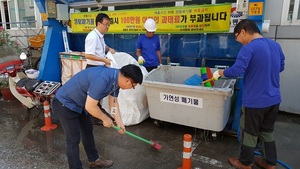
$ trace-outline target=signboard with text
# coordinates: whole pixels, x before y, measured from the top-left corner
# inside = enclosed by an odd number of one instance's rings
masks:
[[[108,33],[132,34],[143,33],[145,32],[143,25],[147,18],[151,17],[156,21],[157,25],[157,29],[156,33],[166,34],[167,33],[178,33],[182,34],[193,33],[222,32],[228,32],[229,30],[230,22],[231,4],[204,5],[175,7],[158,8],[144,9],[124,10],[116,11],[103,11],[109,16],[111,20],[111,25],[109,29]],[[94,29],[96,25],[95,20],[96,17],[99,12],[83,12],[81,13],[75,13],[71,14],[72,32],[75,33],[87,33]]]
[[[262,15],[263,13],[263,2],[252,2],[250,3],[249,4],[249,16],[253,16]]]

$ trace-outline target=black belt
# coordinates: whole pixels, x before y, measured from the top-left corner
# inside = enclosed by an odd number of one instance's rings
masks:
[[[87,63],[86,68],[95,67],[96,67],[100,65],[94,65],[88,64]]]

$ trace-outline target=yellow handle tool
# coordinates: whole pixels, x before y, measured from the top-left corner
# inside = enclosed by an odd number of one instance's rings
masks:
[[[202,82],[202,84],[204,84],[213,80],[215,79],[211,78],[209,79],[208,79]]]

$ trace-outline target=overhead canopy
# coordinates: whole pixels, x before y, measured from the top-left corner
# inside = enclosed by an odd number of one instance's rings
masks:
[[[180,0],[95,0],[87,1],[79,0],[75,0],[69,3],[69,5],[70,7],[75,8],[96,7],[103,6],[116,6],[133,5],[147,4],[160,3],[165,3],[178,1]]]

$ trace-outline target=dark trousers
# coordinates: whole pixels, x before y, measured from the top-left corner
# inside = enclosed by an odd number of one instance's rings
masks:
[[[258,141],[262,143],[262,154],[265,159],[269,165],[276,165],[277,159],[276,145],[273,134],[274,129],[274,125],[278,114],[279,108],[279,104],[277,104],[272,106],[264,108],[244,108],[242,114],[240,122],[241,132],[241,151],[239,161],[246,165],[253,164],[254,160],[254,151],[257,145]]]
[[[148,72],[152,71],[152,70],[157,68],[157,66],[152,66],[154,67],[145,67]]]
[[[82,169],[82,164],[80,158],[79,148],[80,138],[82,141],[85,151],[90,162],[95,161],[99,158],[98,152],[95,146],[93,131],[93,125],[90,114],[86,114],[84,111],[80,114],[71,110],[62,105],[55,97],[52,102],[53,113],[57,116],[62,126],[65,133],[66,141],[66,154],[68,159],[69,169]]]

